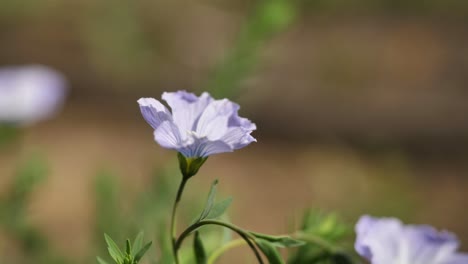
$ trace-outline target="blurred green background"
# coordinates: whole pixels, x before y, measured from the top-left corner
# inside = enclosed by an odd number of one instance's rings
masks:
[[[165,222],[169,216],[166,206],[170,205],[179,176],[172,168],[176,166],[175,153],[161,148],[153,141],[151,128],[142,119],[136,101],[140,97],[159,97],[162,92],[184,89],[198,93],[207,89],[217,97],[228,97],[242,104],[241,114],[256,122],[259,130],[254,133],[259,142],[237,152],[211,157],[191,183],[183,200],[203,200],[209,183],[219,177],[221,193],[235,198],[230,214],[231,220],[240,226],[261,232],[281,233],[309,207],[338,212],[352,224],[360,214],[398,217],[409,223],[425,223],[457,233],[466,251],[468,247],[468,213],[465,209],[468,196],[468,2],[459,0],[404,1],[386,0],[296,0],[235,1],[223,0],[139,0],[135,1],[87,0],[3,0],[0,4],[0,65],[44,64],[62,71],[68,78],[72,89],[65,108],[57,118],[23,130],[18,140],[0,151],[0,196],[5,201],[22,201],[21,195],[10,194],[21,174],[28,182],[47,174],[47,178],[28,193],[28,200],[20,214],[13,209],[4,209],[6,215],[21,215],[13,220],[5,220],[7,228],[0,231],[0,256],[21,255],[10,242],[11,232],[20,237],[25,227],[17,228],[17,219],[23,219],[47,238],[54,252],[63,252],[66,258],[84,259],[93,255],[104,231],[118,229],[119,221],[131,222],[135,232],[118,235],[134,237],[141,222],[158,230],[155,221]],[[153,213],[146,220],[136,217],[135,209]],[[32,166],[33,176],[17,169]],[[186,212],[197,211],[189,205],[182,205]],[[138,200],[141,208],[133,209],[132,200]],[[116,204],[115,209],[101,204]]]

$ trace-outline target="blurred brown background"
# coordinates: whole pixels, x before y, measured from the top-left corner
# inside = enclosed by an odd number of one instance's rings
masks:
[[[395,216],[412,223],[425,223],[456,232],[468,250],[468,215],[466,211],[468,184],[468,86],[468,2],[435,0],[429,1],[310,1],[292,1],[264,15],[275,29],[265,35],[262,28],[250,31],[262,1],[169,1],[7,0],[0,3],[0,65],[41,63],[62,71],[69,79],[72,90],[65,108],[57,118],[27,129],[19,147],[11,154],[0,156],[1,181],[6,183],[16,161],[40,148],[52,165],[52,175],[39,189],[30,210],[30,217],[44,229],[57,247],[78,255],[87,250],[93,211],[91,179],[100,166],[108,166],[116,170],[131,192],[137,192],[144,186],[151,168],[175,162],[175,154],[158,146],[152,139],[151,129],[141,118],[136,101],[139,97],[160,97],[161,92],[184,89],[197,92],[233,81],[221,73],[231,65],[240,72],[228,93],[242,105],[241,113],[257,123],[259,129],[253,134],[259,141],[243,150],[210,158],[187,192],[187,197],[196,197],[215,178],[221,178],[221,192],[236,197],[231,211],[233,220],[239,225],[262,232],[280,233],[285,231],[288,221],[308,206],[339,211],[348,221],[355,221],[360,214]]]

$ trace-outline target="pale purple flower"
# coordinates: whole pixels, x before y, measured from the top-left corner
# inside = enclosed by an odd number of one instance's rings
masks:
[[[207,157],[214,154],[226,152],[231,152],[236,149],[242,148],[257,140],[250,135],[257,126],[247,119],[238,116],[239,105],[232,102],[227,99],[215,100],[206,92],[198,97],[194,94],[183,91],[176,92],[167,92],[163,93],[162,98],[170,107],[172,111],[171,113],[164,105],[154,98],[142,98],[138,100],[142,114],[145,120],[153,127],[155,140],[163,147],[176,150],[188,158]]]
[[[395,218],[376,218],[368,216],[362,216],[356,226],[357,238],[355,244],[355,248],[358,253],[372,264],[468,264],[468,254],[458,253],[459,243],[454,234],[446,231],[438,231],[431,226],[421,225],[405,225],[399,220]]]
[[[63,75],[47,67],[39,65],[31,65],[29,66],[5,67],[0,69],[0,124],[5,123],[19,125],[29,125],[50,118],[56,113],[63,103],[66,92],[66,81]]]

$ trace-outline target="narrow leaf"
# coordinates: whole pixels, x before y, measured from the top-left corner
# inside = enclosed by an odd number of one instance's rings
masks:
[[[250,233],[256,237],[267,241],[271,243],[273,246],[278,247],[285,247],[287,248],[292,247],[296,247],[301,246],[305,244],[305,242],[300,240],[294,239],[288,236],[273,236],[265,234],[250,232]]]
[[[201,239],[198,231],[196,231],[194,237],[193,247],[195,256],[196,264],[206,264],[207,260],[206,252],[205,251],[202,240]]]
[[[100,264],[108,264],[108,263],[99,257],[97,257],[97,262]]]
[[[132,247],[134,252],[139,252],[139,251],[143,245],[143,240],[144,234],[143,232],[139,232],[136,238],[135,239]]]
[[[124,257],[124,255],[118,247],[116,243],[113,241],[111,237],[110,237],[106,234],[104,234],[105,239],[108,246],[108,249],[109,253],[114,260],[118,263],[122,262],[121,261]]]
[[[255,240],[260,249],[264,254],[267,258],[270,264],[284,264],[284,262],[281,257],[279,253],[273,244],[265,240],[261,239],[257,239]]]
[[[127,256],[131,256],[132,254],[132,249],[131,244],[129,239],[127,239],[126,242],[126,252]]]
[[[216,196],[218,180],[215,180],[212,185],[209,193],[207,201],[203,210],[197,222],[202,220],[206,218],[206,217],[210,212],[213,206],[215,197]]]
[[[134,259],[135,263],[138,263],[145,254],[152,244],[151,240],[149,243],[148,243],[140,249],[140,251],[135,255]]]
[[[206,219],[214,219],[219,217],[223,215],[232,202],[232,197],[230,197],[218,203],[217,203],[213,206],[211,210],[206,217]]]

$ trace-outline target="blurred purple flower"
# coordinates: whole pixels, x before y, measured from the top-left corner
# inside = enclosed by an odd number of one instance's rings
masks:
[[[66,92],[66,81],[63,75],[47,67],[39,65],[31,65],[29,66],[0,68],[0,124],[4,123],[22,125],[30,125],[53,116],[63,103]]]
[[[430,226],[422,225],[403,225],[401,221],[395,218],[375,218],[368,216],[362,216],[356,226],[357,238],[355,244],[355,248],[358,253],[365,258],[372,264],[468,264],[468,254],[457,253],[459,243],[455,236],[451,232],[443,231],[439,232]]]
[[[138,100],[142,114],[145,120],[155,129],[154,134],[155,140],[163,147],[176,150],[182,154],[187,158],[207,157],[214,154],[226,152],[231,152],[236,149],[242,148],[257,140],[250,135],[257,126],[247,119],[238,116],[239,105],[232,102],[227,99],[215,100],[206,92],[199,97],[191,93],[184,91],[168,92],[163,93],[162,98],[171,107],[172,113],[162,104],[158,100],[151,98],[142,98]]]

